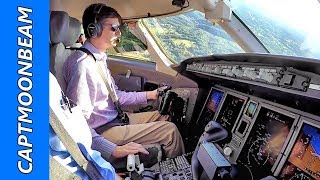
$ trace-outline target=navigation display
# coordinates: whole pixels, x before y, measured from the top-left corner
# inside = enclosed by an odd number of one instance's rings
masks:
[[[320,179],[320,129],[316,127],[304,123],[299,133],[288,159],[284,165],[282,171],[280,175],[281,179],[287,180],[292,179],[304,179],[302,180]]]
[[[199,125],[205,127],[208,123],[208,122],[212,120],[214,116],[217,111],[221,101],[224,95],[224,92],[214,88],[212,88],[210,92],[204,107],[203,107],[202,111],[198,120],[198,124],[201,124]]]
[[[271,174],[271,170],[276,161],[287,138],[291,128],[295,120],[295,118],[289,116],[272,110],[265,107],[261,107],[256,120],[251,130],[246,142],[243,147],[240,154],[237,162],[240,164],[245,166],[251,172],[247,174],[251,175],[253,179],[259,179]]]

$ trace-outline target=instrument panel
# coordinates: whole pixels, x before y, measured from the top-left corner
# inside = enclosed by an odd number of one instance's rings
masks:
[[[270,175],[278,177],[281,179],[320,179],[320,117],[315,116],[275,103],[253,96],[247,95],[237,91],[214,85],[211,89],[197,121],[199,125],[207,123],[210,119],[219,122],[229,133],[231,137],[231,142],[217,143],[225,157],[231,164],[235,164],[239,167],[240,179],[260,179]],[[310,115],[313,118],[305,118]]]

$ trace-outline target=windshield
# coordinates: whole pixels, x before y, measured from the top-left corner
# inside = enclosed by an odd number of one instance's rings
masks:
[[[145,61],[154,62],[154,61],[148,51],[146,45],[131,32],[129,27],[126,24],[121,30],[121,36],[117,44],[118,45],[107,50],[108,55],[111,56],[119,56],[123,57],[137,60],[141,61]]]
[[[231,0],[231,7],[236,18],[240,20],[264,46],[270,54],[275,54],[320,59],[320,27],[317,22],[320,20],[320,3],[316,0]],[[174,63],[179,63],[184,60],[192,57],[213,55],[214,54],[220,54],[243,53],[243,49],[217,24],[215,24],[205,19],[204,13],[194,10],[168,17],[148,18],[140,21],[148,30],[164,54]],[[118,55],[139,60],[155,62],[146,50],[133,51],[129,48],[131,52],[126,52],[126,48],[121,47],[115,52],[110,54]],[[125,42],[132,41],[132,37],[126,37],[130,40],[123,39],[120,41]]]
[[[316,0],[232,0],[232,8],[234,12],[247,26],[264,45],[271,54],[276,54],[314,58],[320,59],[320,27],[318,23],[320,18],[320,3]]]
[[[215,54],[221,54],[238,53],[243,51],[222,28],[218,25],[214,25],[210,22],[205,19],[204,14],[198,11],[191,11],[175,16],[169,17],[155,18],[151,18],[143,20],[143,22],[158,44],[159,46],[169,59],[171,59],[174,63],[178,63],[188,58],[198,56],[203,56]]]

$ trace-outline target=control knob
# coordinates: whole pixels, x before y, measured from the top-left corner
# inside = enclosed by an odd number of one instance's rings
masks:
[[[224,153],[224,155],[229,156],[231,155],[233,150],[229,147],[227,147],[229,146],[225,147],[223,151]]]
[[[247,76],[248,77],[253,80],[255,80],[257,76],[256,72],[254,71],[250,71]]]
[[[262,79],[270,83],[272,82],[273,78],[274,78],[272,74],[264,72],[260,72],[262,73],[259,73],[261,79]]]
[[[226,71],[226,75],[231,76],[235,75],[234,74],[231,69],[227,69]]]
[[[219,74],[222,72],[222,68],[220,66],[216,66],[214,70],[214,73]]]

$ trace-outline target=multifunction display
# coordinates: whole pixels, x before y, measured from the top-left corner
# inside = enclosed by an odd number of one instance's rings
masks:
[[[291,128],[295,120],[293,117],[285,114],[274,111],[265,107],[261,107],[255,122],[239,156],[238,161],[239,164],[245,166],[250,172],[247,174],[251,174],[253,179],[259,179],[266,176],[271,174],[271,170],[276,161],[287,138],[289,134]]]
[[[301,128],[292,150],[290,154],[288,159],[283,167],[282,171],[280,175],[281,179],[287,180],[292,179],[300,179],[307,180],[316,179],[320,179],[320,129],[316,127],[312,126],[308,124],[304,124]]]

